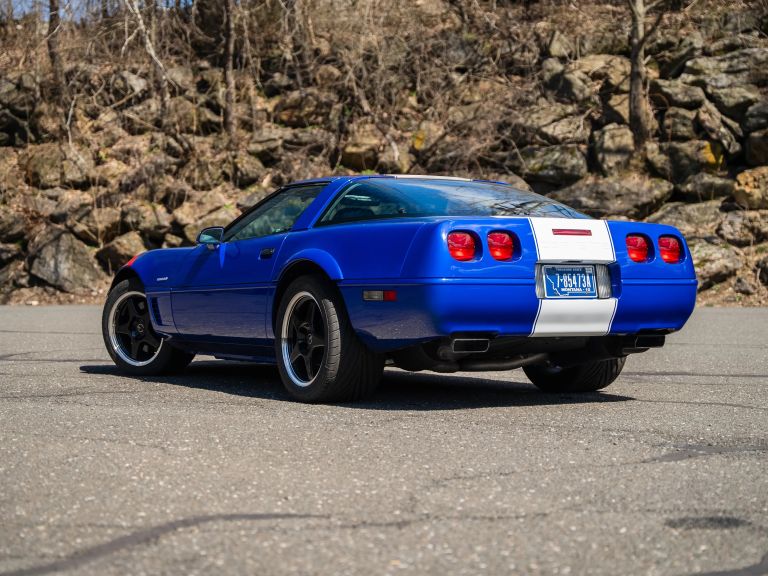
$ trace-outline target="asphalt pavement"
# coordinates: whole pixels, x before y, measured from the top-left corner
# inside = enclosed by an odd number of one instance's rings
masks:
[[[112,365],[102,345],[98,307],[0,307],[0,576],[60,573],[94,575],[161,574],[533,574],[755,575],[768,573],[768,309],[700,309],[682,332],[669,337],[666,348],[631,357],[620,379],[600,394],[544,395],[531,386],[522,373],[413,374],[387,369],[382,386],[372,400],[352,405],[304,405],[289,401],[273,368],[199,359],[181,376],[142,379],[123,376]]]

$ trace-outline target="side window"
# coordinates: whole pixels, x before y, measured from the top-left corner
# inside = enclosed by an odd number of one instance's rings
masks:
[[[232,227],[225,231],[224,241],[234,241],[262,237],[289,231],[299,217],[318,195],[326,184],[303,186],[289,188],[266,201],[240,220],[235,222]]]
[[[360,183],[351,186],[331,207],[322,218],[319,224],[335,224],[347,222],[402,216],[414,212],[407,199],[393,190],[387,190],[365,183]]]

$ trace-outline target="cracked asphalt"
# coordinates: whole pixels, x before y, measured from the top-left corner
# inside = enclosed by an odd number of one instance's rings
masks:
[[[387,369],[382,387],[369,403],[313,407],[289,401],[273,368],[198,359],[179,377],[136,379],[117,373],[103,348],[98,307],[0,308],[0,576],[64,573],[92,575],[157,574],[549,574],[768,575],[768,309],[700,309],[682,332],[669,338],[666,348],[631,357],[621,378],[601,394],[543,395],[521,373],[411,374]]]

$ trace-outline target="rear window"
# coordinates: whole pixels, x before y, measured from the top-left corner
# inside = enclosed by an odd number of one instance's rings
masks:
[[[522,191],[509,185],[473,181],[417,179],[402,180],[381,178],[365,180],[354,183],[344,190],[319,221],[320,226],[347,222],[392,218],[439,216],[517,216],[579,218],[588,218],[584,214],[546,197],[530,192]]]

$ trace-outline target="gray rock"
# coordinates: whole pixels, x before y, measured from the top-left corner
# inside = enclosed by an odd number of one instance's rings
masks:
[[[25,216],[12,210],[9,206],[0,203],[0,242],[12,242],[21,239],[25,234],[28,224]]]
[[[585,154],[579,145],[560,145],[547,147],[529,146],[522,149],[518,155],[511,155],[510,164],[514,171],[522,176],[526,181],[547,183],[561,186],[569,184],[584,177],[587,173],[587,164]]]
[[[293,127],[302,127],[314,125],[323,125],[327,123],[333,109],[337,102],[337,97],[334,92],[322,91],[315,88],[306,88],[308,89],[291,91],[281,98],[275,109],[276,116],[282,124]]]
[[[567,72],[559,76],[553,83],[555,92],[558,97],[572,102],[579,103],[588,100],[594,95],[590,85],[590,78],[581,72]]]
[[[159,242],[170,230],[172,221],[171,216],[164,206],[158,204],[146,202],[128,204],[122,210],[121,217],[123,224],[123,230],[128,230],[137,231],[146,237]]]
[[[124,69],[114,77],[112,84],[112,88],[117,98],[122,98],[139,97],[143,95],[147,92],[149,85],[147,80]]]
[[[168,114],[165,120],[169,125],[175,128],[178,132],[188,134],[199,134],[203,135],[213,133],[221,129],[221,118],[204,106],[198,106],[183,97],[174,97],[169,100],[168,105]]]
[[[30,269],[32,275],[65,292],[81,292],[93,289],[97,285],[104,280],[104,276],[93,257],[92,251],[70,233],[55,227],[48,227],[40,234],[36,236],[30,244],[30,252],[32,256],[32,263]]]
[[[124,110],[121,117],[123,129],[133,135],[140,135],[157,130],[160,125],[160,102],[155,98],[148,98],[142,102]]]
[[[575,115],[566,117],[541,127],[538,131],[538,136],[543,140],[552,144],[579,144],[586,143],[589,136],[590,126],[588,121],[581,115]]]
[[[632,131],[626,126],[615,124],[610,124],[603,128],[593,133],[593,143],[596,161],[603,174],[609,175],[626,168],[634,152]]]
[[[608,100],[603,103],[603,112],[606,122],[625,124],[629,124],[630,119],[629,104],[629,94],[613,94]]]
[[[734,291],[741,294],[748,295],[754,295],[756,292],[756,287],[749,281],[742,276],[738,276],[735,281],[733,287]]]
[[[89,151],[83,148],[66,144],[47,143],[28,147],[20,158],[19,163],[24,169],[26,183],[39,188],[52,188],[58,186],[80,188],[87,188],[91,183],[91,174],[94,167],[93,160]]]
[[[764,238],[766,233],[764,216],[758,211],[734,211],[726,214],[722,221],[719,224],[716,230],[717,235],[730,244],[737,246],[750,246],[761,242]]]
[[[343,165],[357,171],[371,170],[375,168],[378,162],[379,152],[382,147],[383,137],[380,131],[372,124],[367,123],[355,125],[351,128],[349,139],[342,149],[341,162]]]
[[[666,204],[659,210],[647,218],[648,222],[668,224],[674,226],[680,230],[686,238],[704,238],[714,236],[716,228],[723,216],[720,210],[721,200],[712,200],[693,204],[675,202]]]
[[[236,154],[233,163],[234,173],[231,178],[232,182],[241,189],[249,186],[260,180],[264,175],[265,168],[261,161],[256,157],[248,153],[241,152]]]
[[[176,223],[183,227],[195,224],[207,215],[226,205],[229,201],[218,189],[204,192],[190,192],[187,197],[186,201],[173,211],[172,216]]]
[[[29,274],[26,268],[25,262],[21,260],[13,260],[6,265],[0,268],[0,292],[8,293],[12,291],[16,288],[23,288],[29,286]]]
[[[166,72],[171,88],[175,94],[181,94],[195,91],[195,83],[194,74],[191,68],[186,66],[175,66],[167,69]]]
[[[662,127],[662,133],[665,140],[676,140],[683,141],[696,139],[697,135],[696,130],[696,119],[697,113],[694,111],[676,107],[671,107],[665,111]]]
[[[741,150],[741,146],[735,135],[741,136],[741,131],[737,124],[730,122],[719,113],[715,106],[707,101],[697,112],[696,117],[699,128],[713,141],[720,144],[729,155],[737,155]],[[733,134],[735,129],[737,134]]]
[[[735,187],[735,181],[730,179],[719,177],[715,175],[704,172],[700,172],[691,176],[682,184],[678,186],[677,190],[679,195],[683,197],[687,202],[700,202],[717,198],[723,198],[732,195]]]
[[[67,225],[74,235],[87,244],[96,245],[101,245],[112,240],[119,233],[121,216],[120,211],[115,208],[109,207],[89,209],[83,216],[73,212],[67,221]]]
[[[226,205],[206,215],[197,222],[193,224],[188,225],[183,228],[183,234],[187,241],[194,243],[200,230],[208,227],[217,226],[226,226],[240,214],[233,206]]]
[[[698,31],[694,31],[681,38],[676,37],[668,42],[669,48],[655,55],[655,59],[658,63],[660,76],[664,78],[670,78],[678,76],[690,60],[702,54],[704,42],[702,35]]]
[[[702,105],[706,98],[704,92],[701,88],[694,86],[690,86],[678,80],[672,80],[654,79],[650,85],[650,96],[652,100],[657,107],[662,109],[672,107],[691,109],[695,109]]]
[[[13,78],[4,74],[0,79],[0,109],[5,108],[17,117],[28,118],[32,116],[37,104],[36,91],[36,83],[33,76],[29,73],[24,73]]]
[[[614,176],[603,179],[592,177],[586,178],[571,186],[553,193],[549,196],[594,217],[602,217],[618,215],[633,218],[644,218],[659,208],[673,193],[673,185],[661,179],[648,178],[642,175],[632,174],[630,175]]]
[[[539,72],[542,82],[545,86],[551,89],[556,86],[558,77],[565,71],[565,66],[558,58],[546,58],[541,64]]]
[[[654,170],[663,177],[677,183],[681,183],[691,176],[703,171],[710,172],[717,172],[725,166],[725,160],[724,151],[719,143],[700,140],[693,141],[664,143],[655,148],[649,147],[648,159]]]
[[[138,232],[134,231],[117,237],[97,252],[97,257],[109,272],[114,272],[120,268],[134,256],[145,251],[145,246]]]
[[[22,252],[20,245],[16,243],[0,243],[0,265],[4,265],[16,258],[20,256]]]
[[[748,133],[766,128],[768,128],[768,100],[761,100],[761,101],[749,107],[745,114],[742,124],[744,131]]]
[[[732,86],[724,88],[713,88],[708,94],[714,102],[721,113],[736,121],[740,122],[749,108],[761,100],[761,96],[759,91],[755,86],[749,85],[742,86]]]
[[[689,241],[689,246],[699,282],[699,291],[705,290],[726,280],[736,274],[743,264],[743,258],[737,250],[725,243],[709,241],[702,239],[694,239]]]
[[[768,165],[768,128],[763,130],[755,131],[749,134],[746,141],[746,160],[749,165],[756,166]]]
[[[701,87],[710,93],[714,90],[733,86],[751,84],[762,85],[768,83],[768,48],[749,48],[728,53],[721,56],[696,58],[687,62],[683,73],[679,79],[683,82]]]
[[[758,276],[763,285],[768,286],[768,257],[764,257],[756,263],[756,267],[758,272]]]

